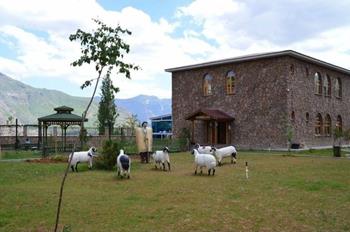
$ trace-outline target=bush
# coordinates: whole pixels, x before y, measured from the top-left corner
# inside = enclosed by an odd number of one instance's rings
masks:
[[[116,163],[117,154],[119,154],[119,150],[124,148],[124,143],[115,141],[108,140],[104,142],[101,154],[100,156],[96,157],[95,162],[96,168],[98,169],[111,170],[115,167]]]

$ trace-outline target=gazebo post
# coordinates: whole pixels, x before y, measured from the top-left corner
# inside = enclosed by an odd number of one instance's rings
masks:
[[[64,151],[66,151],[66,131],[69,125],[64,125]]]
[[[42,121],[38,120],[38,141],[37,148],[40,149],[41,147],[40,148],[41,142],[41,138],[42,140],[41,135],[41,122]]]
[[[64,151],[64,128],[63,130],[64,126],[63,124],[59,125],[61,126],[61,147],[63,153]]]
[[[42,148],[43,152],[43,156],[46,156],[47,142],[47,125],[44,121],[43,126],[43,144]]]

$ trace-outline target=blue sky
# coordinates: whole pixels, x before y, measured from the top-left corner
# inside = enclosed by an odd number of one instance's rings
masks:
[[[165,0],[53,0],[49,1],[41,0],[22,1],[18,0],[1,0],[0,5],[0,72],[35,87],[61,90],[71,95],[80,96],[89,96],[93,90],[87,89],[82,91],[79,87],[84,81],[95,77],[94,68],[87,66],[73,68],[69,64],[79,57],[79,44],[68,41],[68,36],[79,28],[90,31],[94,27],[91,18],[98,18],[112,26],[120,24],[132,31],[133,35],[124,39],[131,45],[131,52],[125,59],[141,66],[142,70],[132,73],[132,81],[116,75],[113,82],[121,88],[118,98],[127,98],[142,94],[153,95],[163,98],[171,97],[171,75],[163,70],[167,68],[255,53],[292,49],[328,62],[350,69],[350,13],[350,1],[335,1],[316,0],[312,1],[292,0],[272,0],[268,1],[248,0],[181,0],[177,1]]]

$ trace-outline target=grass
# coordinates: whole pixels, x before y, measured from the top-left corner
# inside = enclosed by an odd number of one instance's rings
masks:
[[[16,150],[11,150],[9,151],[1,151],[0,157],[0,161],[2,159],[19,159],[36,158],[40,158],[42,155],[41,151],[36,151],[24,150],[20,150],[14,151]]]
[[[186,153],[171,154],[173,170],[169,172],[155,171],[152,164],[141,164],[134,158],[130,180],[122,180],[116,177],[116,172],[88,170],[86,165],[79,166],[80,173],[69,173],[65,186],[60,228],[66,225],[73,231],[350,231],[350,180],[349,175],[350,159],[343,159],[283,156],[277,153],[270,154],[259,152],[240,152],[238,164],[233,166],[226,160],[224,165],[217,169],[215,176],[194,176],[193,157]],[[66,164],[7,163],[0,163],[0,231],[53,231],[59,186]],[[249,162],[249,180],[245,178],[245,161]]]

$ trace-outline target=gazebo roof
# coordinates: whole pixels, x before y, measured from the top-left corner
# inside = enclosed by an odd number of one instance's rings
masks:
[[[74,109],[70,107],[66,106],[59,106],[61,107],[57,107],[53,109],[59,113],[62,112],[67,112],[71,113],[69,112],[74,111]]]
[[[82,120],[82,117],[71,113],[74,109],[70,107],[64,106],[60,106],[53,109],[58,112],[57,113],[42,117],[38,118],[38,121],[51,124],[60,124],[64,123],[69,124],[80,124]],[[86,118],[85,121],[88,121]]]
[[[225,121],[230,121],[234,120],[234,118],[228,114],[220,110],[216,109],[200,109],[195,112],[189,115],[184,119],[189,120],[208,120]]]

